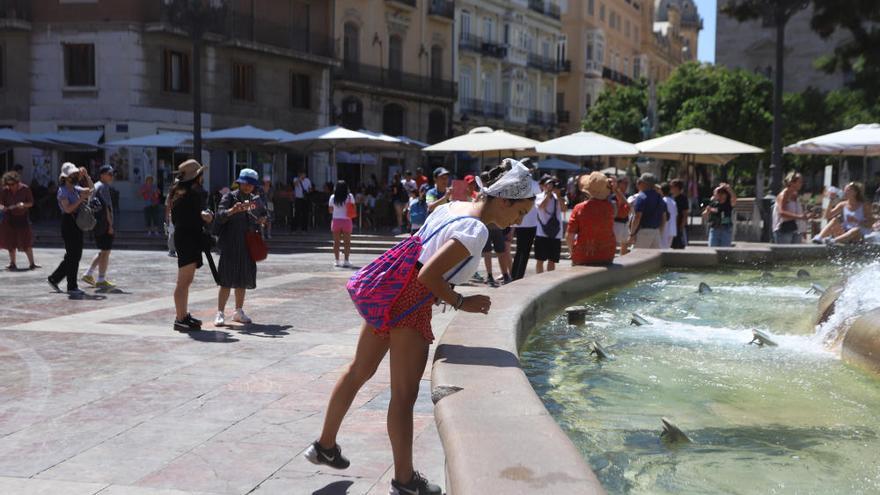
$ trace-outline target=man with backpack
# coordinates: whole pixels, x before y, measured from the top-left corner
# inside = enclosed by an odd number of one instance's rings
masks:
[[[630,226],[630,243],[636,248],[661,249],[661,234],[666,224],[667,207],[661,195],[656,189],[657,179],[652,173],[643,173],[636,184],[639,192],[635,199],[634,216]]]
[[[95,183],[95,193],[89,203],[95,215],[96,222],[93,232],[96,246],[99,251],[93,259],[90,266],[83,276],[82,281],[100,289],[110,289],[116,286],[105,278],[109,263],[109,258],[115,236],[114,225],[114,212],[110,186],[114,178],[114,168],[109,165],[103,165],[99,171],[99,181]],[[94,276],[97,269],[97,281]]]

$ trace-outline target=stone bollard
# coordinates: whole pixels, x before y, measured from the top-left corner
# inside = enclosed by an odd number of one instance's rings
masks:
[[[581,325],[585,323],[586,316],[588,312],[587,308],[583,306],[573,306],[565,309],[566,315],[567,313],[568,324],[575,325]]]

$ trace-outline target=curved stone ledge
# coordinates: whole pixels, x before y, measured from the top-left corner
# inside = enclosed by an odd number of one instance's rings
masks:
[[[849,363],[880,375],[880,308],[876,308],[859,317],[855,321],[847,332],[842,345],[842,358]]]
[[[554,494],[604,494],[604,490],[584,458],[556,423],[532,388],[518,361],[519,348],[535,325],[572,303],[593,293],[639,279],[664,267],[711,267],[723,263],[757,264],[794,259],[816,259],[826,257],[829,252],[824,246],[774,246],[744,244],[732,249],[690,248],[685,251],[637,251],[618,259],[609,267],[581,267],[561,266],[554,272],[531,276],[491,292],[493,304],[489,315],[459,313],[451,322],[437,346],[432,373],[432,389],[436,389],[435,418],[447,458],[447,490],[450,495],[477,494],[531,495]],[[442,391],[460,389],[449,395]]]

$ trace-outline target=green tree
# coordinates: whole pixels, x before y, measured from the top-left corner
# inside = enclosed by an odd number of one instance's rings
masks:
[[[647,88],[643,81],[630,86],[619,86],[608,90],[599,95],[595,104],[591,106],[582,126],[585,130],[596,132],[629,142],[637,142],[641,140],[640,123],[647,111]]]

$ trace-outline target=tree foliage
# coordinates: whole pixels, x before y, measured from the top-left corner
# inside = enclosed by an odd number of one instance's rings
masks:
[[[641,140],[640,123],[647,113],[647,87],[643,81],[630,86],[619,86],[601,93],[594,105],[590,109],[583,123],[583,129],[615,137],[630,142],[637,142]]]
[[[830,72],[838,70],[851,72],[853,76],[849,86],[864,91],[870,99],[880,98],[880,3],[876,0],[813,0],[813,14],[810,26],[822,37],[826,39],[839,30],[845,30],[849,36],[846,40],[836,46],[833,53],[821,58],[817,61],[820,68]]]

